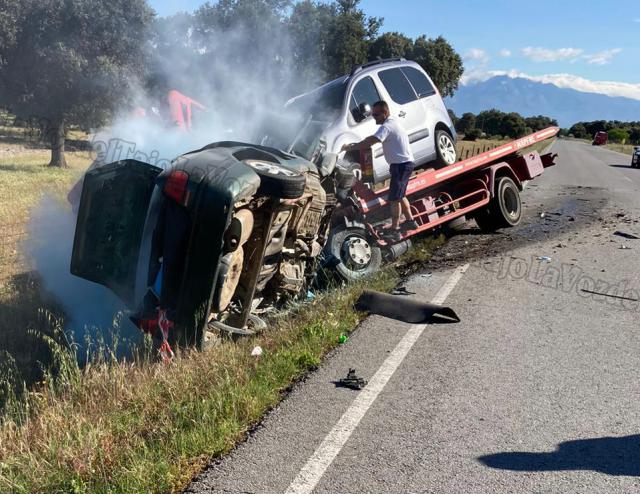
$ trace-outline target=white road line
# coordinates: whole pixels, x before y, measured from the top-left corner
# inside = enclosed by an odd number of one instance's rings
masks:
[[[416,342],[425,330],[426,325],[413,325],[391,353],[334,427],[325,438],[288,488],[285,494],[308,494],[312,492],[328,468],[339,453],[361,420]],[[470,265],[466,264],[455,270],[438,292],[431,303],[442,305]]]

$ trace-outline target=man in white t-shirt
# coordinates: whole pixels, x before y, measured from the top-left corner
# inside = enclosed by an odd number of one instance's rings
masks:
[[[402,238],[400,230],[400,215],[402,211],[406,222],[403,226],[410,230],[417,229],[419,225],[413,218],[409,202],[405,196],[408,183],[415,165],[407,133],[396,119],[390,116],[389,106],[385,101],[379,101],[373,105],[372,114],[376,122],[380,126],[374,135],[368,137],[358,143],[346,144],[341,149],[347,152],[366,149],[377,143],[382,143],[385,160],[390,164],[391,183],[388,193],[392,217],[392,221],[389,231],[390,239],[398,243]]]

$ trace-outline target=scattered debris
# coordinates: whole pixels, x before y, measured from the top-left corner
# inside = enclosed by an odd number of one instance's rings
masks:
[[[421,274],[420,276],[424,278],[430,278],[432,277],[432,273],[427,273],[425,274]]]
[[[548,256],[539,256],[538,255],[537,260],[545,262],[551,262],[552,260],[552,258]]]
[[[341,379],[334,384],[339,387],[345,387],[356,390],[361,390],[366,386],[367,382],[362,378],[357,376],[355,369],[349,369],[348,373],[346,377]]]
[[[417,293],[415,292],[410,291],[404,286],[399,286],[395,288],[390,292],[393,295],[401,295],[405,296],[410,295],[414,295]]]
[[[635,235],[620,231],[616,231],[612,234],[628,239],[640,239],[640,237],[639,237]]]
[[[539,214],[540,218],[544,218],[545,217],[545,213],[544,212]]]
[[[259,346],[255,346],[257,347],[254,347],[251,353],[251,356],[256,357],[260,357],[263,353],[263,349]]]
[[[314,300],[316,297],[314,293],[310,290],[308,290],[307,295],[307,300]]]
[[[348,338],[348,336],[343,333],[341,333],[338,338],[338,340],[339,344],[343,344],[347,342]]]
[[[575,217],[571,216],[570,216],[568,220],[568,221],[573,222],[575,221]]]
[[[619,248],[620,249],[625,250],[629,250],[632,248],[630,247],[625,245],[621,245]]]
[[[627,297],[604,293],[600,292],[593,291],[585,289],[581,289],[582,292],[591,294],[604,296],[612,298],[620,299],[625,300],[632,301],[636,302],[640,300],[638,299]]]
[[[370,290],[365,290],[356,302],[355,307],[357,310],[366,312],[413,324],[419,323],[436,322],[460,322],[460,318],[451,308],[407,298],[399,298],[392,295]]]

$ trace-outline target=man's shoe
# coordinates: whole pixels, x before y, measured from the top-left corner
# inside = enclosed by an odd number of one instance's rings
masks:
[[[418,229],[420,226],[417,221],[413,220],[409,221],[405,221],[405,222],[401,224],[401,228],[409,231]]]
[[[402,235],[400,230],[398,229],[394,229],[392,230],[388,230],[385,234],[385,238],[386,238],[396,243],[401,241],[402,239]]]

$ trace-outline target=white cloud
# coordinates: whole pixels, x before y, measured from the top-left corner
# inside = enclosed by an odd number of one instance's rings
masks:
[[[514,70],[509,71],[476,71],[466,72],[461,81],[465,85],[470,83],[483,81],[495,76],[505,75],[513,78],[517,77],[539,82],[553,84],[559,87],[573,89],[584,92],[604,94],[610,96],[620,96],[640,100],[640,84],[627,83],[612,81],[595,81],[567,73],[549,74],[538,76],[533,76]]]
[[[521,50],[523,55],[535,62],[553,62],[570,59],[576,59],[583,54],[583,49],[571,48],[548,49],[540,47],[526,47]]]
[[[500,56],[503,57],[509,57],[513,54],[512,53],[510,50],[506,49],[502,49],[499,53]]]
[[[466,61],[476,61],[482,64],[488,63],[490,59],[489,55],[484,50],[477,48],[472,48],[464,55],[463,59]]]
[[[584,57],[590,65],[591,64],[604,65],[610,62],[613,57],[621,52],[623,50],[620,48],[613,48],[615,49],[604,50],[591,55],[584,55]]]

